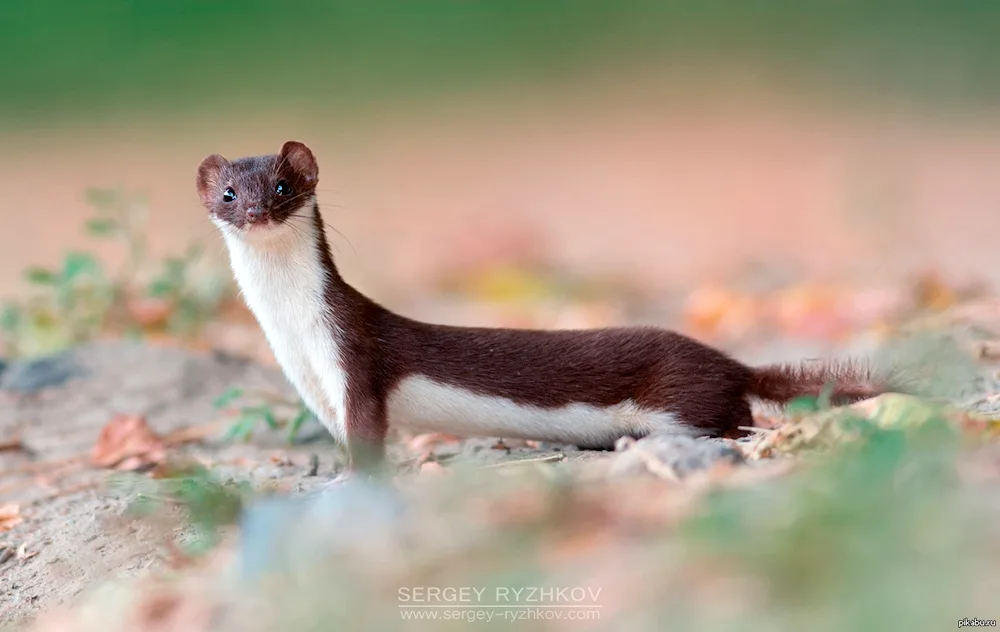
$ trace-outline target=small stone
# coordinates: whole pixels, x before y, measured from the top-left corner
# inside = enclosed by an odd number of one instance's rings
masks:
[[[305,476],[311,477],[317,475],[319,467],[319,458],[316,453],[312,453],[309,458],[309,465]]]
[[[32,360],[10,363],[0,375],[0,389],[25,394],[31,394],[51,387],[60,386],[81,372],[79,368],[74,361],[71,353],[65,352]]]
[[[633,475],[651,471],[650,463],[655,469],[663,468],[677,477],[682,478],[700,470],[708,469],[720,461],[732,464],[739,464],[745,462],[742,453],[728,441],[716,439],[698,439],[681,436],[651,436],[635,441],[623,442],[615,448],[619,451],[611,468],[611,475]]]

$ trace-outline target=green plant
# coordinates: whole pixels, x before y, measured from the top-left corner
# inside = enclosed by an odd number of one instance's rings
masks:
[[[283,427],[287,428],[287,442],[293,443],[306,421],[313,415],[303,402],[292,404],[282,397],[266,393],[253,393],[265,401],[261,404],[243,405],[236,408],[236,419],[223,437],[227,440],[247,441],[259,423],[263,423],[272,430],[277,430]],[[231,387],[213,401],[216,408],[230,408],[233,403],[247,395],[241,388]],[[290,414],[282,415],[276,412],[275,407],[292,408]]]
[[[69,251],[58,268],[32,267],[26,271],[27,280],[36,291],[28,300],[0,305],[0,339],[7,354],[18,356],[35,356],[55,351],[93,338],[106,330],[136,332],[163,329],[174,335],[193,336],[213,317],[229,286],[220,275],[200,275],[201,282],[197,282],[193,270],[202,253],[197,246],[190,247],[183,256],[151,261],[148,254],[148,205],[144,195],[113,189],[91,189],[86,192],[87,201],[96,214],[85,222],[85,230],[91,237],[116,240],[125,250],[124,262],[112,275],[93,254]]]
[[[962,594],[978,564],[977,548],[984,544],[981,518],[975,508],[963,502],[953,467],[960,456],[958,432],[942,417],[933,417],[916,427],[887,429],[888,421],[854,419],[862,434],[861,439],[815,462],[799,475],[747,489],[714,493],[702,512],[685,523],[682,534],[696,560],[728,575],[742,577],[761,586],[762,601],[754,607],[757,621],[747,620],[745,629],[797,629],[808,620],[810,629],[844,630],[923,629],[929,621],[941,622],[960,617]]]
[[[123,475],[112,481],[112,485],[132,497],[127,508],[128,515],[137,518],[163,517],[165,509],[172,506],[182,508],[186,518],[187,536],[179,544],[181,552],[188,556],[197,556],[213,548],[219,541],[222,529],[235,524],[254,491],[248,481],[221,480],[211,471],[200,465],[191,463],[169,463],[163,466],[156,479],[133,474]]]
[[[23,304],[9,303],[3,306],[0,323],[4,346],[11,355],[28,356],[46,353],[92,338],[100,330],[107,312],[114,300],[114,291],[100,263],[92,255],[71,251],[65,257],[61,266],[54,269],[39,267],[29,268],[26,273],[27,280],[34,288],[43,290]]]

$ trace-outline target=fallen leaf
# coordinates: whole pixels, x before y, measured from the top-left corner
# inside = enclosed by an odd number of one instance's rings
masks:
[[[431,450],[438,445],[456,443],[462,440],[456,436],[440,433],[426,433],[413,436],[407,443],[407,447],[411,452],[422,453]]]
[[[407,441],[407,448],[414,456],[414,460],[416,464],[422,464],[433,459],[437,447],[444,445],[454,445],[462,440],[458,437],[441,433],[427,433],[414,436]]]
[[[917,280],[914,286],[914,296],[918,305],[935,310],[943,310],[955,304],[958,298],[955,290],[947,284],[939,273],[932,271],[928,271],[921,275]]]
[[[9,451],[24,450],[25,447],[20,437],[14,437],[0,440],[0,451]]]
[[[989,341],[984,341],[979,343],[978,348],[978,355],[980,359],[987,360],[1000,360],[1000,341],[991,340]]]
[[[126,307],[132,319],[143,329],[149,329],[163,327],[169,319],[172,309],[172,304],[167,300],[160,298],[136,298],[131,299],[127,302]]]
[[[274,454],[269,457],[269,460],[272,465],[281,466],[290,466],[294,464],[287,455],[283,454]]]
[[[439,463],[435,461],[427,461],[420,465],[420,475],[438,475],[445,474],[446,472],[445,468]]]
[[[162,463],[166,457],[166,449],[163,439],[148,426],[144,416],[121,414],[112,418],[102,429],[97,441],[91,451],[90,458],[91,464],[98,467],[111,468],[122,470],[134,470]]]
[[[20,508],[18,504],[10,503],[0,506],[0,532],[8,531],[24,521],[20,514]]]

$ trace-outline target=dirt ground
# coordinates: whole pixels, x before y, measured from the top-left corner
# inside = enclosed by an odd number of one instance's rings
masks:
[[[120,519],[130,494],[115,486],[113,474],[86,462],[103,426],[117,414],[141,415],[164,438],[190,427],[197,429],[197,442],[171,447],[171,454],[194,457],[221,474],[297,495],[319,489],[342,465],[340,453],[317,424],[308,425],[296,445],[287,445],[283,434],[262,430],[248,443],[233,443],[219,438],[233,418],[225,416],[212,402],[231,385],[293,397],[279,371],[220,351],[205,353],[133,342],[96,342],[40,361],[10,364],[0,377],[0,436],[8,445],[0,454],[0,503],[19,503],[22,522],[0,536],[1,550],[10,552],[0,566],[0,591],[4,596],[0,621],[24,622],[110,580],[137,578],[164,570],[169,562],[153,527],[144,522]],[[480,439],[437,447],[436,461],[446,463],[453,457],[480,467],[524,459],[580,463],[593,468],[635,467],[628,452],[580,452],[571,446],[535,445],[509,441],[498,447],[496,439]],[[969,350],[990,337],[981,331],[1000,326],[1000,305],[988,301],[972,309],[973,316],[955,315],[948,339]],[[995,370],[987,360],[978,379],[968,380],[951,398],[964,406],[990,413],[1000,408]],[[775,338],[735,352],[753,362],[795,360],[819,349]],[[707,440],[683,446],[675,455],[681,467],[699,469],[727,454],[723,443]],[[405,438],[396,437],[390,452],[403,477],[413,476],[418,465]],[[837,348],[859,354],[872,351],[873,338],[858,337],[852,342],[838,342]]]

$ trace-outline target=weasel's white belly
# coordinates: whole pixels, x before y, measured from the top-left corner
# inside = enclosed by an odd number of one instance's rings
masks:
[[[337,439],[345,440],[346,375],[341,364],[337,341],[337,332],[327,318],[324,291],[325,272],[321,267],[314,240],[307,230],[300,229],[272,238],[264,249],[226,234],[233,270],[246,302],[262,327],[274,354],[286,377],[296,389],[305,403]]]
[[[669,413],[641,409],[631,400],[607,407],[576,403],[557,408],[544,408],[521,404],[506,398],[480,395],[458,387],[437,382],[421,375],[412,375],[401,381],[390,393],[387,404],[389,426],[400,426],[415,430],[448,434],[533,439],[588,445],[608,444],[627,434],[638,433],[690,434],[690,428],[679,423],[676,417]]]

